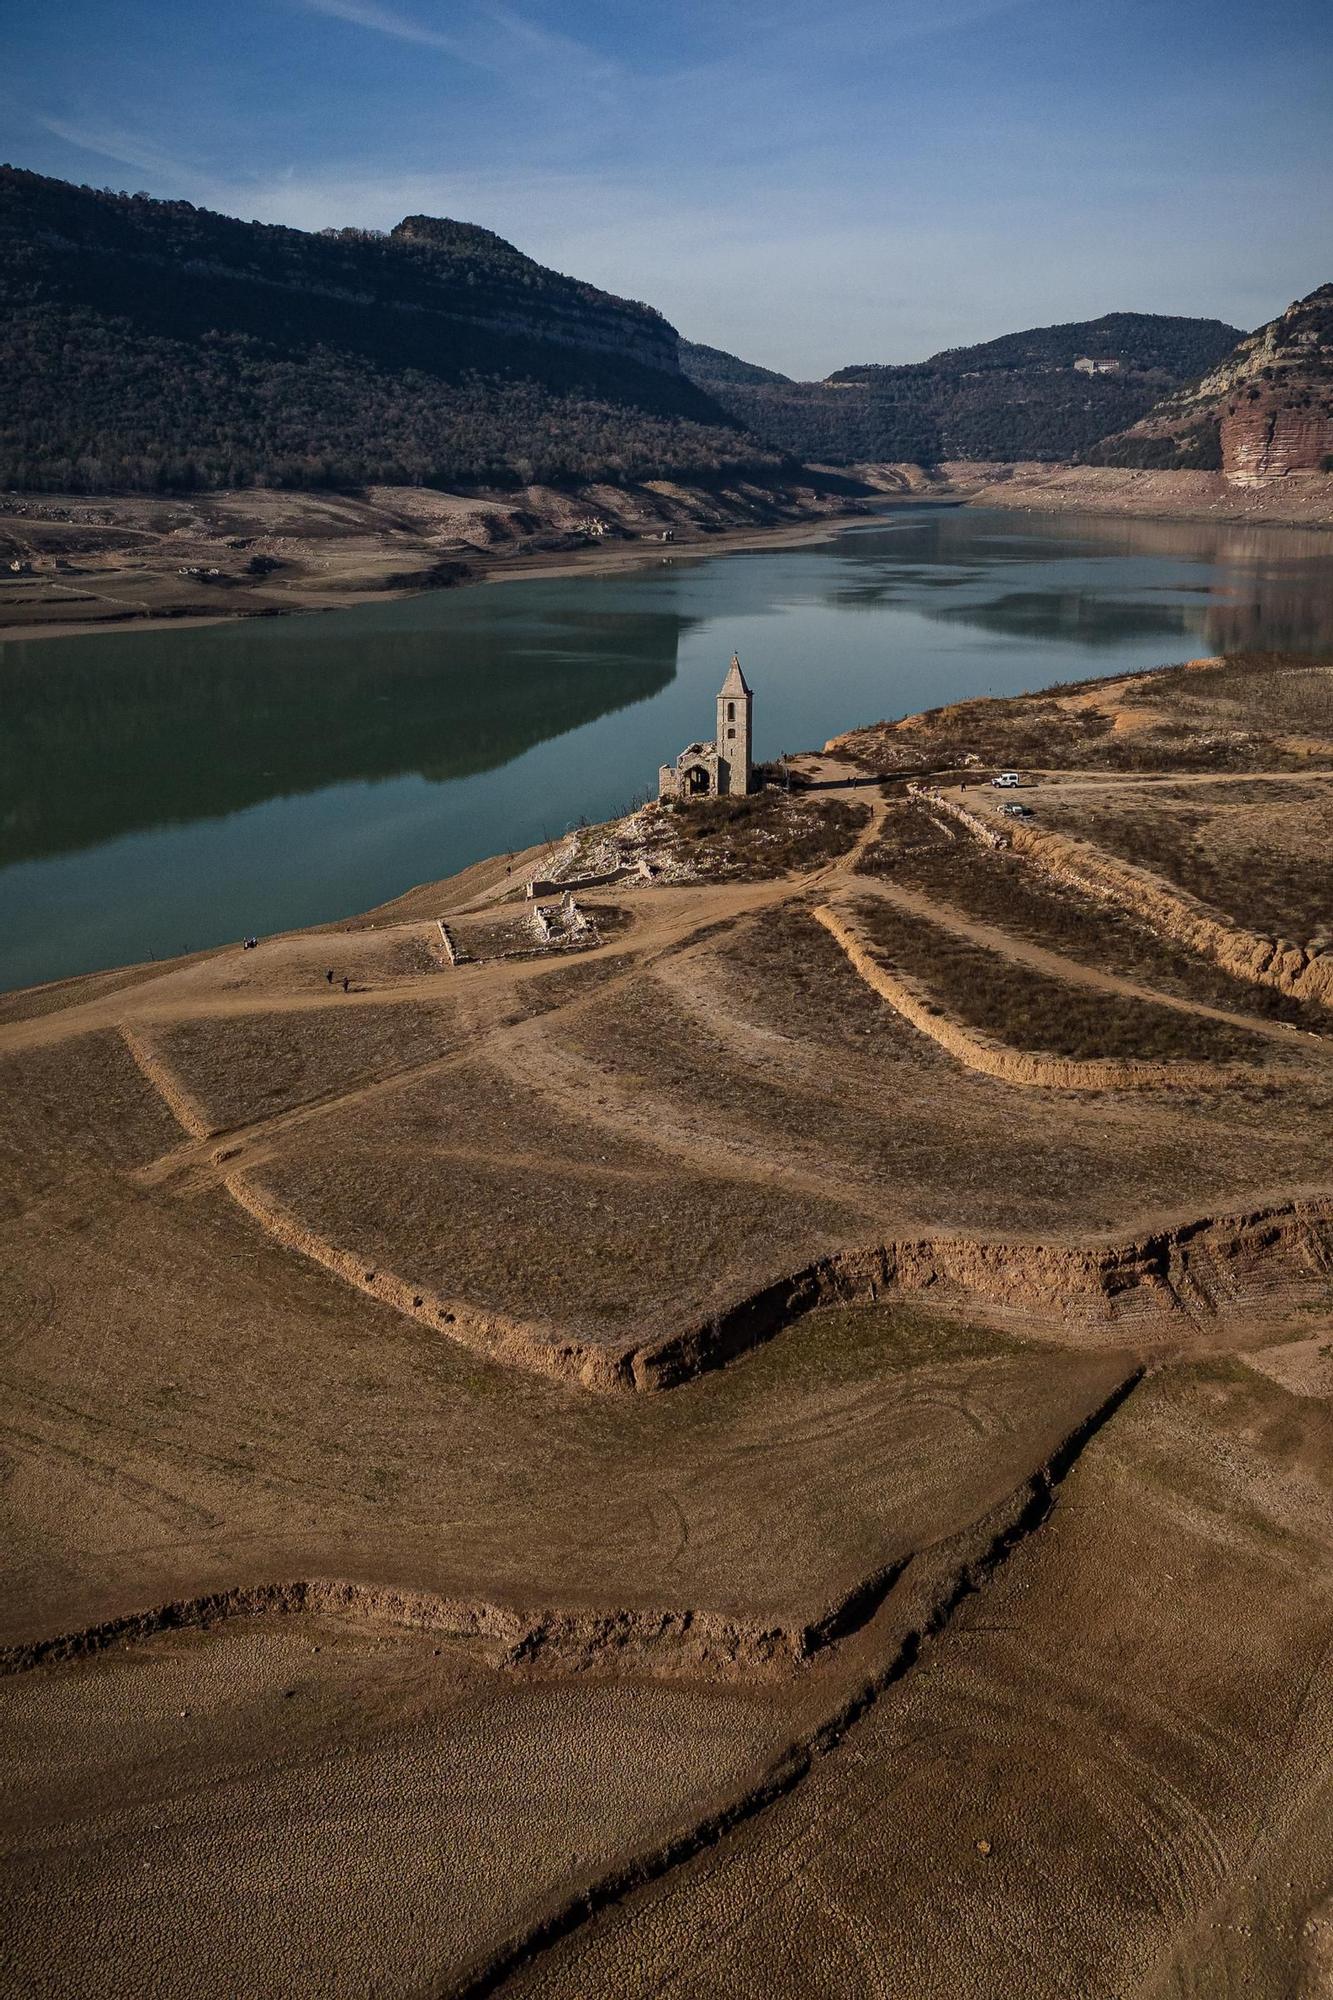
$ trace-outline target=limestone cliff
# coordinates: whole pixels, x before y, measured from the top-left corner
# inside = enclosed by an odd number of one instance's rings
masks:
[[[1218,469],[1236,486],[1260,486],[1291,475],[1333,472],[1333,284],[1325,284],[1246,338],[1215,368],[1163,401],[1132,427],[1103,441],[1089,456],[1093,464]]]

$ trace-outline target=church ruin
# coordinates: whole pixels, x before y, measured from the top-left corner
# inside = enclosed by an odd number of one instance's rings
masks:
[[[691,743],[673,762],[659,767],[659,800],[684,802],[707,797],[746,795],[754,789],[752,758],[752,692],[744,679],[738,656],[734,653],[717,701],[716,741]]]

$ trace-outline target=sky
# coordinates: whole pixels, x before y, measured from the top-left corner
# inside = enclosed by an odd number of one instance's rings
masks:
[[[390,227],[406,213],[446,214],[491,227],[546,264],[658,307],[688,336],[804,379],[859,361],[906,361],[1020,328],[1126,310],[1217,316],[1249,330],[1333,275],[1333,4],[1328,0],[647,0],[117,0],[65,0],[39,8],[1,0],[0,159],[77,182],[186,199],[242,217],[297,225]]]

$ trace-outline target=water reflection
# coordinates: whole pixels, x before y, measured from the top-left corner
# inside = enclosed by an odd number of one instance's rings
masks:
[[[348,780],[381,780],[413,772],[440,784],[508,763],[535,744],[659,692],[673,676],[681,619],[664,611],[614,627],[571,607],[527,633],[523,644],[502,628],[478,624],[461,644],[437,630],[404,629],[378,645],[339,615],[169,633],[109,634],[68,644],[51,640],[3,648],[4,731],[0,739],[0,861],[7,863],[84,847],[131,831],[228,814],[268,799],[313,791]]]
[[[839,610],[863,613],[911,603],[921,614],[1009,637],[1071,639],[1100,651],[1132,639],[1172,639],[1192,634],[1200,652],[1230,652],[1260,648],[1318,651],[1333,649],[1333,588],[1328,537],[1291,529],[1101,517],[1039,516],[1039,525],[1014,525],[1014,517],[941,507],[885,529],[855,531],[840,542],[843,561],[827,597]]]
[[[737,646],[757,688],[756,751],[762,757],[819,743],[842,728],[980,694],[1001,694],[1208,653],[1270,646],[1333,652],[1333,586],[1327,537],[1293,531],[930,508],[904,511],[820,545],[685,561],[618,576],[583,575],[451,592],[317,616],[189,630],[154,629],[0,646],[0,987],[339,916],[497,851],[557,835],[577,817],[605,818],[651,788],[658,763],[708,726],[724,661]]]

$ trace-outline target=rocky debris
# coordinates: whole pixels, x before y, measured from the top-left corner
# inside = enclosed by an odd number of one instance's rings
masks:
[[[522,912],[511,909],[493,916],[456,919],[449,925],[439,921],[445,952],[451,964],[489,963],[592,948],[602,940],[596,923],[568,892],[560,903],[552,907],[535,900]]]

